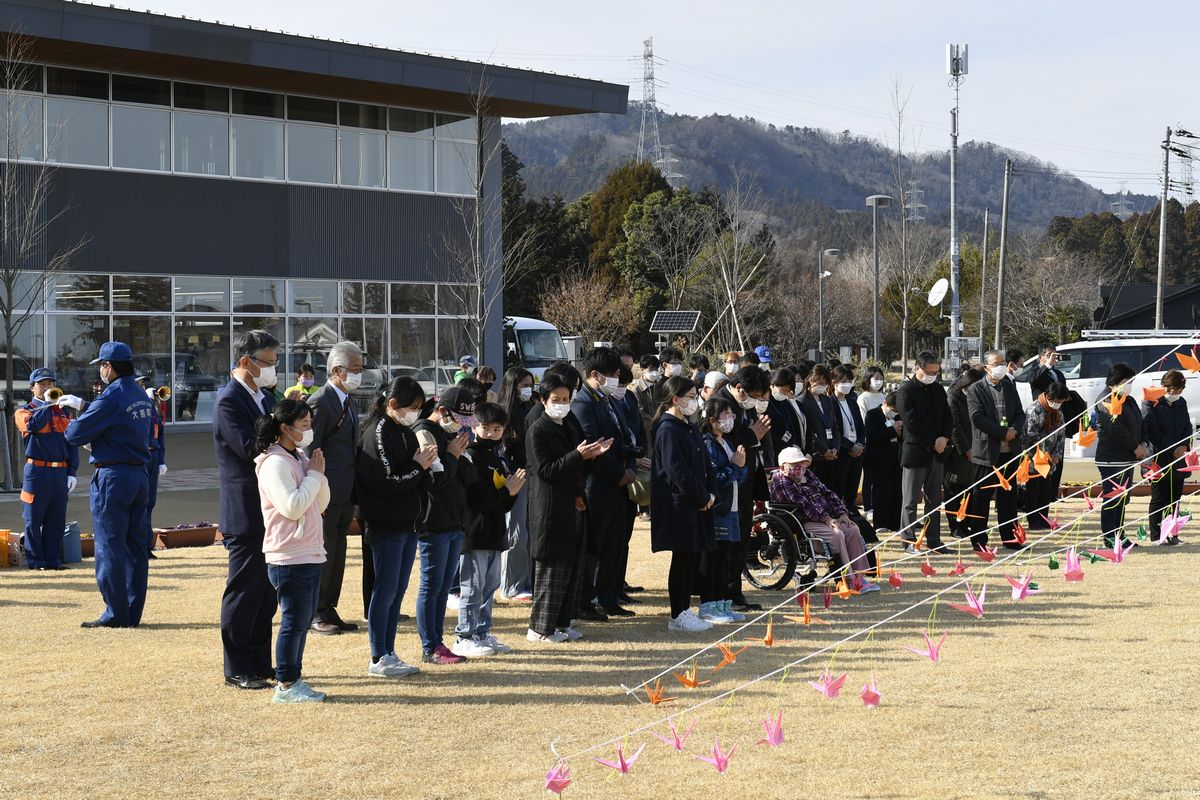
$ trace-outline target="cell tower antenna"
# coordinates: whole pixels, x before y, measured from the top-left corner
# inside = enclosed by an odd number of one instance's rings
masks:
[[[655,92],[656,83],[655,76],[655,63],[653,49],[653,36],[644,40],[643,67],[643,92],[641,112],[641,126],[639,135],[637,161],[648,160],[661,167],[664,157],[659,131],[657,106]]]
[[[950,336],[955,337],[961,335],[960,290],[961,276],[959,239],[956,214],[957,192],[957,161],[959,122],[959,89],[968,71],[968,45],[948,44],[946,48],[946,67],[950,85],[954,90],[954,106],[951,111],[950,191],[950,275],[951,293]]]

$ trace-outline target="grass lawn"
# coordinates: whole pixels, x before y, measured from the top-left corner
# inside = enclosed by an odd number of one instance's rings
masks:
[[[636,685],[717,638],[706,634],[667,634],[665,581],[669,554],[649,554],[647,530],[639,523],[630,560],[630,581],[648,587],[633,619],[579,626],[587,638],[573,644],[538,646],[525,641],[528,605],[498,604],[495,633],[516,652],[394,680],[368,677],[366,632],[308,639],[304,675],[330,698],[324,705],[273,706],[269,694],[223,687],[218,619],[225,555],[220,547],[158,551],[143,625],[137,630],[82,630],[78,625],[101,611],[90,560],[61,573],[0,572],[0,798],[515,798],[544,796],[543,775],[554,762],[550,742],[563,754],[576,753],[735,687],[850,634],[947,586],[952,558],[933,559],[940,574],[926,579],[912,562],[902,565],[903,588],[833,602],[827,611],[817,595],[813,613],[833,624],[804,627],[775,615],[774,646],[752,643],[730,667],[711,673],[720,656],[711,650],[698,658],[700,677],[712,683],[691,691],[669,676],[663,684],[675,702],[655,707],[627,696],[620,684]],[[1195,622],[1200,544],[1178,548],[1139,548],[1121,566],[1084,561],[1085,581],[1068,584],[1039,547],[1030,565],[1042,593],[1015,603],[1003,575],[1018,573],[1016,566],[965,559],[976,590],[988,580],[986,614],[978,620],[939,604],[922,606],[875,632],[683,718],[697,724],[681,755],[645,732],[628,737],[625,754],[647,747],[628,775],[619,775],[590,759],[614,757],[612,745],[573,759],[569,798],[1200,797],[1200,704],[1191,686],[1200,658],[1200,639]],[[362,624],[359,544],[353,539],[341,611]],[[938,664],[908,653],[928,628],[949,633]],[[832,660],[833,674],[850,673],[841,696],[830,701],[808,686]],[[786,740],[779,748],[757,746],[763,718],[782,708]],[[736,751],[724,776],[696,759],[716,738]],[[401,622],[398,655],[412,663],[420,659],[414,622]],[[883,697],[880,708],[865,708],[858,694],[873,672]],[[1080,527],[1055,542],[1097,533],[1095,513]],[[784,600],[785,594],[753,593],[766,606]],[[1145,498],[1130,506],[1130,519],[1144,515]],[[403,610],[413,614],[415,574]],[[761,623],[737,639],[764,636]],[[958,590],[944,599],[963,602]]]

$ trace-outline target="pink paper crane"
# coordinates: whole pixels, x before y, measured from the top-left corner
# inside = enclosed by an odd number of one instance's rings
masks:
[[[1018,579],[1005,575],[1006,579],[1012,587],[1012,600],[1019,601],[1037,593],[1037,590],[1031,588],[1032,578],[1032,574],[1023,574]]]
[[[927,557],[920,567],[921,573],[926,577],[936,576],[937,572],[928,559]]]
[[[1177,509],[1171,514],[1163,517],[1160,524],[1160,533],[1159,544],[1164,543],[1167,539],[1178,537],[1179,532],[1190,520],[1191,514],[1180,514]]]
[[[847,678],[846,672],[834,679],[830,671],[827,667],[820,678],[815,681],[808,681],[808,684],[813,688],[819,691],[828,699],[833,699],[837,697]]]
[[[984,545],[974,551],[977,557],[986,562],[992,562],[996,557],[997,553],[997,549]]]
[[[560,761],[546,773],[545,788],[549,791],[561,796],[562,792],[571,784],[570,769],[565,762]]]
[[[927,632],[923,634],[925,642],[925,649],[903,648],[911,653],[930,659],[932,662],[937,663],[940,658],[940,650],[946,641],[947,635],[943,632],[940,640],[935,646]]]
[[[1051,535],[1055,534],[1061,526],[1057,512],[1053,518],[1048,517],[1045,513],[1041,515],[1049,526]]]
[[[718,738],[714,742],[710,756],[693,756],[698,760],[709,764],[715,768],[718,773],[725,773],[728,768],[729,761],[737,748],[736,744],[727,752],[723,752]]]
[[[961,559],[961,554],[958,554],[955,565],[950,569],[948,574],[955,577],[962,576],[966,571],[966,566]]]
[[[1113,482],[1113,488],[1102,494],[1102,499],[1113,499],[1125,495],[1129,488],[1131,480],[1127,479],[1124,483]]]
[[[1162,469],[1156,461],[1151,461],[1146,467],[1143,476],[1145,479],[1153,482],[1160,480],[1164,473]]]
[[[637,759],[645,748],[644,743],[630,758],[626,759],[623,752],[623,746],[618,744],[615,762],[599,758],[594,758],[594,760],[602,765],[613,769],[622,774],[628,774],[632,765]]]
[[[765,737],[757,741],[755,745],[761,745],[766,744],[773,747],[778,747],[784,742],[784,735],[782,717],[782,711],[780,708],[774,720],[769,717],[761,722],[765,731]]]
[[[972,590],[969,583],[965,591],[966,604],[949,604],[951,608],[958,610],[977,618],[981,618],[984,614],[984,606],[986,599],[986,594],[987,584],[985,580],[982,590],[977,594]]]
[[[696,723],[695,719],[681,734],[677,729],[673,719],[667,722],[671,733],[671,738],[666,737],[652,732],[655,737],[678,752],[682,752],[687,741]]]
[[[1085,490],[1084,493],[1084,498],[1086,502],[1088,510],[1090,511],[1094,510],[1095,506],[1089,491]]]
[[[1113,548],[1109,549],[1093,550],[1088,550],[1088,553],[1110,561],[1116,564],[1121,564],[1125,560],[1125,556],[1136,546],[1133,542],[1127,542],[1121,537],[1117,537]]]
[[[863,686],[860,697],[866,707],[879,707],[882,695],[878,692],[875,673],[872,673],[871,681]]]
[[[1083,580],[1084,574],[1080,564],[1080,560],[1075,548],[1071,546],[1066,555],[1066,564],[1064,572],[1065,579],[1069,582],[1078,582]]]

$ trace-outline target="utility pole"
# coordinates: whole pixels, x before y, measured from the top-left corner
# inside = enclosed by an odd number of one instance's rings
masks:
[[[1006,237],[1008,221],[1009,192],[1012,169],[1012,162],[1009,158],[1005,160],[1001,222],[999,263],[998,270],[995,326],[994,330],[993,349],[1000,349],[1002,341],[1004,288],[1005,280],[1006,256]]]
[[[954,106],[951,112],[950,192],[950,273],[951,294],[950,335],[956,337],[961,335],[961,309],[960,304],[961,272],[959,238],[956,217],[958,131],[959,101],[959,88],[967,73],[968,61],[968,45],[948,44],[947,49],[947,70],[955,95]]]
[[[1169,126],[1166,130],[1166,137],[1162,145],[1163,153],[1163,166],[1162,189],[1160,208],[1160,221],[1156,286],[1155,315],[1155,330],[1163,330],[1163,307],[1166,260],[1167,226],[1167,208],[1169,189],[1169,158],[1171,150],[1172,130]]]
[[[989,209],[985,207],[984,222],[984,230],[982,244],[982,260],[979,307],[979,330],[980,346],[982,347],[985,335],[985,310],[986,280],[989,240]]]

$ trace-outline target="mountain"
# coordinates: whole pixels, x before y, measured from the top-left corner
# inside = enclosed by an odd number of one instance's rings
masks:
[[[837,210],[863,211],[865,196],[878,193],[896,195],[893,153],[880,141],[844,132],[838,133],[814,128],[778,127],[749,118],[713,114],[705,117],[659,113],[661,140],[670,146],[674,169],[684,176],[679,182],[698,189],[706,185],[728,186],[734,167],[752,174],[780,221],[794,223],[811,215],[814,204]],[[560,194],[569,201],[598,188],[612,167],[636,156],[641,119],[638,103],[631,104],[628,115],[594,115],[554,118],[505,124],[502,132],[511,150],[525,165],[524,176],[530,196]],[[968,142],[960,146],[958,162],[960,224],[966,229],[982,228],[983,208],[991,208],[993,223],[999,223],[1005,158],[1014,159],[1014,175],[1010,190],[1010,225],[1044,230],[1054,216],[1076,217],[1092,212],[1110,211],[1117,196],[1100,190],[1033,157],[985,142]],[[933,224],[948,225],[949,187],[949,150],[918,155],[912,165],[913,176],[923,193],[924,215]],[[1157,198],[1145,195],[1127,195],[1135,212],[1153,209]]]

